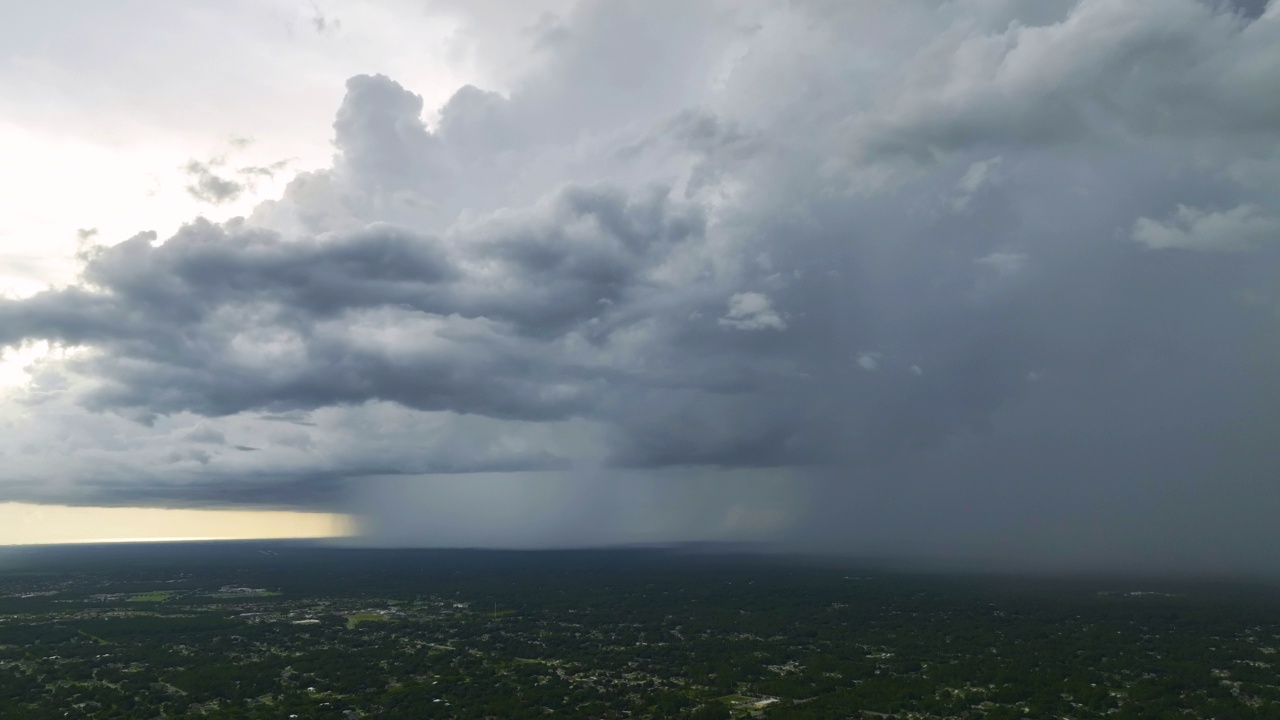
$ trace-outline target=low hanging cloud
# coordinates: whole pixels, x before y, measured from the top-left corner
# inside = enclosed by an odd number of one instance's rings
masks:
[[[1280,503],[1261,469],[1280,467],[1261,434],[1275,418],[1280,194],[1280,8],[1182,0],[1152,6],[1109,0],[987,3],[960,1],[885,4],[579,3],[527,34],[529,66],[503,93],[466,85],[439,109],[384,75],[352,76],[335,117],[333,165],[297,174],[280,196],[225,224],[196,219],[168,239],[147,232],[90,253],[78,284],[0,303],[0,346],[51,342],[72,352],[40,362],[11,403],[41,418],[3,440],[9,497],[77,502],[341,507],[369,481],[396,490],[354,504],[385,523],[387,542],[413,541],[392,505],[415,498],[418,476],[485,477],[453,501],[478,509],[517,475],[552,476],[556,529],[526,528],[551,543],[615,540],[600,519],[642,496],[700,507],[679,525],[627,516],[632,538],[679,537],[708,526],[735,537],[765,534],[807,546],[1000,556],[1000,529],[1029,555],[1012,560],[1254,563],[1277,544],[1255,508]],[[516,44],[478,7],[461,12],[462,34],[483,49]],[[1240,532],[1189,555],[1171,528],[1190,521]],[[285,168],[225,177],[202,165],[192,176],[213,203],[237,191],[200,186],[205,174],[235,184]],[[467,541],[520,544],[517,523]],[[1048,530],[1018,520],[1029,511],[1048,519]],[[606,490],[619,477],[641,490]],[[760,483],[748,500],[734,490]],[[1227,489],[1206,503],[1211,483]]]
[[[1153,249],[1184,249],[1214,251],[1236,251],[1254,249],[1261,245],[1280,242],[1280,217],[1268,214],[1265,210],[1253,205],[1241,205],[1226,211],[1213,212],[1180,205],[1172,216],[1163,222],[1143,217],[1135,222],[1132,233],[1133,240]]]
[[[786,324],[782,317],[774,310],[768,297],[759,293],[758,292],[737,293],[730,297],[726,314],[717,321],[722,325],[742,330],[785,330]]]

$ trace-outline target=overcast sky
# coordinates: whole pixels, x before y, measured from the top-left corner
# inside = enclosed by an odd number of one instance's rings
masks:
[[[242,507],[353,512],[369,544],[545,546],[688,539],[743,539],[824,551],[987,560],[1038,566],[1104,565],[1188,569],[1268,569],[1280,552],[1280,32],[1280,2],[1187,0],[916,0],[892,3],[608,1],[111,3],[64,1],[5,5],[0,21],[0,217],[0,500],[97,506]]]

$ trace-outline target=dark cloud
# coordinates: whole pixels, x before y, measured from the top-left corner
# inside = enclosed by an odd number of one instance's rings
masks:
[[[267,421],[288,423],[301,426],[315,426],[315,423],[308,420],[308,414],[301,412],[294,412],[290,413],[277,415],[261,415],[258,419]]]
[[[241,198],[245,193],[256,191],[259,182],[264,179],[273,179],[290,165],[292,160],[286,159],[263,165],[249,165],[233,170],[227,169],[228,159],[227,154],[221,154],[204,161],[191,159],[181,168],[192,181],[185,189],[195,199],[215,205],[233,202]],[[254,142],[251,138],[232,135],[225,141],[231,152],[244,149]]]
[[[80,371],[102,382],[84,398],[92,408],[226,415],[249,410],[290,411],[387,398],[412,407],[514,418],[559,418],[585,411],[589,386],[604,377],[584,360],[567,359],[553,341],[570,333],[589,333],[597,340],[616,329],[597,322],[630,297],[660,290],[645,274],[664,259],[668,247],[698,236],[704,228],[698,215],[673,207],[662,189],[647,191],[635,200],[615,189],[568,187],[532,210],[504,213],[459,229],[446,241],[385,224],[352,233],[286,241],[267,231],[197,221],[157,246],[149,233],[97,251],[84,268],[85,285],[0,304],[8,344],[43,338],[70,345],[95,344],[106,352],[74,363]],[[525,343],[523,336],[539,337],[543,343]]]
[[[182,168],[191,179],[191,184],[187,186],[187,192],[196,199],[216,205],[233,201],[239,198],[247,187],[242,183],[219,175],[214,171],[219,163],[215,161],[201,162],[193,159]]]
[[[1020,549],[1005,558],[1085,562],[1123,545],[1125,561],[1219,562],[1248,543],[1210,539],[1237,519],[1258,550],[1237,554],[1253,565],[1274,545],[1254,508],[1280,502],[1263,478],[1276,462],[1261,439],[1275,420],[1280,217],[1279,178],[1280,17],[1274,9],[1177,0],[1154,6],[1089,0],[1082,2],[733,5],[588,2],[537,24],[536,63],[504,93],[463,86],[428,124],[422,99],[386,76],[354,76],[336,116],[333,167],[297,175],[281,197],[230,223],[193,222],[165,241],[147,233],[88,255],[81,284],[0,302],[0,345],[51,341],[90,348],[42,376],[49,395],[152,422],[159,433],[175,422],[259,423],[250,430],[195,429],[183,437],[204,455],[174,455],[186,481],[109,485],[123,497],[211,499],[225,482],[225,502],[333,503],[341,477],[569,472],[563,488],[584,519],[546,537],[588,537],[637,498],[606,488],[612,471],[667,499],[661,478],[709,472],[689,507],[724,509],[707,527],[750,534],[793,523],[796,543],[996,555],[1003,531]],[[743,504],[725,487],[739,477],[787,479]],[[1174,525],[1193,521],[1205,507],[1196,553],[1178,545]],[[406,421],[436,443],[411,452]],[[344,435],[369,447],[326,456]],[[240,485],[232,462],[264,463]],[[792,495],[803,500],[780,515],[768,509]]]
[[[73,503],[102,507],[136,507],[140,506],[224,508],[230,506],[269,508],[322,509],[339,509],[346,501],[347,491],[344,475],[332,472],[317,472],[298,475],[264,476],[234,480],[221,477],[177,483],[169,479],[152,480],[138,479],[129,482],[85,481],[85,492],[71,499]]]
[[[360,490],[350,482],[352,478],[389,478],[410,476],[463,474],[503,474],[515,472],[563,472],[571,468],[566,460],[544,452],[518,457],[437,457],[394,466],[369,462],[356,462],[322,470],[285,471],[257,470],[234,475],[218,471],[217,454],[196,448],[185,452],[171,451],[163,457],[169,463],[192,461],[198,464],[198,471],[180,480],[164,474],[146,474],[124,478],[84,477],[78,481],[80,491],[71,495],[50,492],[50,488],[39,483],[14,483],[11,495],[16,500],[32,502],[59,502],[95,506],[223,507],[241,505],[339,511],[349,504],[351,492]],[[238,445],[231,448],[241,454],[266,453],[266,449]]]
[[[1228,8],[1238,13],[1243,17],[1249,20],[1255,20],[1262,16],[1268,5],[1269,0],[1223,0],[1218,3],[1217,7],[1223,7]]]

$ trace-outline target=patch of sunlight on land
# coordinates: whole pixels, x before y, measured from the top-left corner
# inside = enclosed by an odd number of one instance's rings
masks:
[[[148,592],[131,594],[125,599],[129,602],[163,602],[169,599],[174,593],[171,591],[155,591],[153,592]]]
[[[16,503],[0,503],[0,545],[217,540],[315,538],[348,537],[354,532],[354,525],[349,516],[331,513],[280,511],[97,507],[81,507]]]
[[[388,620],[385,616],[375,613],[356,613],[346,616],[348,629],[352,629],[356,627],[361,623],[366,622],[379,622]]]

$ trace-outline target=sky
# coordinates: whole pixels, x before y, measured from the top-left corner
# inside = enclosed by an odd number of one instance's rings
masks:
[[[369,545],[552,547],[691,540],[744,540],[807,552],[985,561],[1006,566],[1272,572],[1280,543],[1280,158],[1280,3],[1254,0],[906,0],[894,3],[632,0],[229,2],[212,5],[67,0],[0,8],[0,443],[0,502],[75,508],[145,508],[352,518],[352,542]]]

